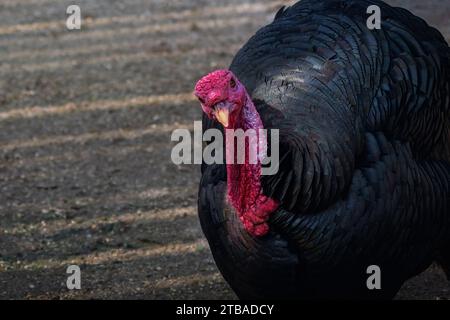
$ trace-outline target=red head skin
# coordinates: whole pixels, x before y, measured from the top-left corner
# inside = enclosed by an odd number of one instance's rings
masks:
[[[245,88],[230,70],[217,70],[205,76],[197,82],[195,89],[195,94],[201,102],[202,109],[209,118],[219,121],[227,129],[254,129],[258,133],[258,129],[263,129],[263,125],[259,115],[252,101]],[[246,138],[245,164],[227,164],[227,176],[228,200],[236,210],[246,230],[253,236],[264,236],[269,230],[267,222],[270,214],[278,208],[279,204],[274,200],[262,194],[261,179],[261,163],[249,164],[249,140]],[[235,145],[226,139],[226,149],[227,159],[230,159],[230,152],[234,158]]]

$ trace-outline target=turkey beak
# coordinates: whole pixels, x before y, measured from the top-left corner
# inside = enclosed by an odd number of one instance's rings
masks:
[[[224,128],[227,128],[229,124],[229,112],[228,108],[224,107],[225,108],[216,108],[215,113],[215,118],[222,124]]]

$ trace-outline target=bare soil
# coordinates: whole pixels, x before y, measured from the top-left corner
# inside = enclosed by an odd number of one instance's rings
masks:
[[[82,31],[68,31],[65,27],[66,7],[74,1],[34,0],[2,0],[0,4],[0,298],[39,299],[136,299],[232,299],[236,298],[218,272],[200,228],[196,214],[196,197],[199,174],[198,166],[175,166],[170,159],[172,129],[193,127],[193,121],[201,119],[201,111],[191,94],[195,81],[210,70],[228,66],[234,54],[256,30],[271,20],[277,9],[288,1],[256,0],[151,0],[97,1],[79,0],[83,19]],[[400,299],[450,299],[450,289],[439,267],[433,266],[428,271],[407,283],[399,294]],[[406,7],[424,18],[450,38],[450,2],[443,0],[388,1]],[[66,267],[71,264],[80,265],[82,272],[82,289],[70,291],[66,287]]]

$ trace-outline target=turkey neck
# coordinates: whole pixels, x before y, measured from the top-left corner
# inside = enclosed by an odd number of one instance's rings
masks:
[[[255,205],[261,192],[261,182],[260,178],[261,174],[261,156],[265,150],[260,148],[263,144],[259,143],[258,144],[258,150],[256,164],[249,163],[250,139],[248,138],[245,139],[245,159],[244,164],[237,164],[237,152],[242,152],[242,150],[237,150],[237,146],[232,139],[228,139],[226,134],[226,146],[228,199],[241,217],[250,208]],[[233,127],[233,130],[241,129],[245,132],[250,129],[256,130],[255,131],[258,142],[262,139],[260,135],[260,130],[264,128],[260,117],[253,102],[248,94],[246,94],[246,101],[236,122]],[[232,164],[227,160],[235,159]]]

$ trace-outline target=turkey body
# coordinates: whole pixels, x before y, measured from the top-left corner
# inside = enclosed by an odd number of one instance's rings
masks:
[[[267,129],[278,129],[280,133],[280,167],[276,175],[263,177],[264,193],[280,201],[281,207],[270,215],[270,233],[262,237],[252,237],[246,232],[226,197],[227,182],[225,165],[203,165],[198,204],[200,221],[217,265],[226,280],[241,299],[272,298],[276,299],[317,298],[392,298],[406,280],[423,271],[435,260],[448,270],[450,266],[450,109],[450,49],[440,33],[406,10],[389,6],[380,1],[304,0],[288,8],[280,10],[271,24],[259,30],[236,55],[230,68],[246,87]],[[369,30],[366,25],[368,5],[379,5],[382,15],[381,29]],[[377,265],[381,272],[381,290],[368,290],[367,283],[367,267]],[[219,126],[204,116],[203,129]]]

